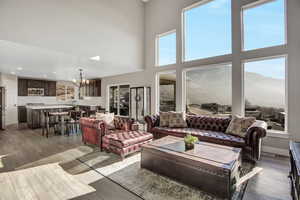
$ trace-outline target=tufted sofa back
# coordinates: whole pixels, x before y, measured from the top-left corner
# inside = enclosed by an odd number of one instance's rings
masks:
[[[221,132],[225,132],[231,120],[230,118],[220,117],[203,116],[195,115],[187,115],[186,118],[187,123],[189,128],[195,128],[205,130],[216,131]]]

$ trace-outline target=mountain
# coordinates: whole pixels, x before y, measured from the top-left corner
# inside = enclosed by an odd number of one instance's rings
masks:
[[[206,68],[202,70],[202,69],[190,71],[187,72],[187,104],[193,104],[216,103],[223,105],[231,105],[232,100],[231,97],[231,67],[213,67],[209,69]],[[284,108],[285,102],[285,81],[281,79],[276,79],[259,74],[251,72],[245,72],[245,94],[246,98],[252,105],[256,105],[268,107]],[[169,99],[174,96],[173,91],[174,90],[170,90],[170,87],[164,87],[161,92],[163,93],[163,98]]]

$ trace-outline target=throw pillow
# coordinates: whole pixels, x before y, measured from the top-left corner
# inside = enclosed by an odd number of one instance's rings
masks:
[[[169,119],[169,127],[172,128],[185,128],[187,127],[187,123],[185,118],[185,114],[182,112],[170,112]]]
[[[226,131],[227,134],[230,134],[235,135],[241,137],[245,137],[247,133],[248,128],[254,123],[256,119],[253,117],[243,117],[236,115],[237,116],[233,116],[231,121]]]
[[[168,112],[160,112],[160,122],[159,126],[162,127],[169,127],[169,119],[170,113]]]
[[[114,123],[114,113],[109,113],[105,114],[101,113],[96,113],[96,118],[97,120],[101,120],[105,122],[107,125],[109,129],[113,129],[115,128]]]

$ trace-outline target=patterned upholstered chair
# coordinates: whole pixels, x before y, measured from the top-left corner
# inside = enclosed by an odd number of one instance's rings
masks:
[[[186,128],[178,128],[160,127],[160,119],[159,115],[154,115],[152,116],[146,116],[145,120],[147,123],[147,131],[153,134],[155,138],[165,137],[163,136],[171,135],[179,137],[185,137],[186,133],[190,133],[194,136],[198,137],[200,141],[204,141],[224,145],[229,146],[238,147],[243,149],[243,155],[251,160],[255,161],[260,158],[261,148],[261,139],[266,136],[267,125],[266,122],[257,120],[248,128],[246,138],[239,137],[235,135],[225,134],[226,130],[230,123],[231,119],[226,117],[222,118],[206,116],[187,115],[186,120],[188,127]]]
[[[101,146],[102,148],[101,126],[103,126],[103,122],[92,118],[87,118],[83,117],[85,118],[80,118],[79,122],[81,131],[82,133],[82,140],[86,145],[86,143],[95,145],[99,146],[100,149],[102,149]]]
[[[101,127],[101,132],[103,136],[102,140],[103,140],[102,148],[106,151],[115,153],[119,155],[123,158],[128,155],[136,152],[141,150],[141,146],[152,141],[153,134],[138,130],[139,128],[137,124],[135,124],[133,119],[126,117],[115,116],[114,123],[115,127],[112,129],[107,125],[104,122]]]

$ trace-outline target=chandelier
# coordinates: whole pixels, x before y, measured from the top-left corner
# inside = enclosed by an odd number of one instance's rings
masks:
[[[84,98],[83,97],[81,94],[81,90],[84,86],[89,84],[89,80],[85,79],[83,76],[83,69],[79,69],[79,80],[73,79],[73,83],[79,88],[78,91],[79,100],[80,99]]]

